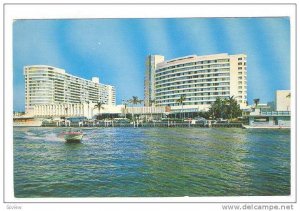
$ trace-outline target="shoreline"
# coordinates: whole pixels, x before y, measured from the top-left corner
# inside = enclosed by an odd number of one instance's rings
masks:
[[[87,128],[91,129],[96,128],[230,128],[251,129],[277,129],[275,130],[284,129],[291,129],[291,127],[285,126],[254,126],[246,125],[239,123],[229,123],[223,124],[225,123],[210,125],[211,126],[206,125],[184,124],[160,124],[154,123],[156,124],[140,124],[137,126],[132,125],[134,124],[124,124],[104,125],[86,125],[82,126],[74,125],[65,126],[49,125],[35,126],[25,125],[19,126],[21,125],[15,125],[12,127],[21,128],[31,127],[50,128]]]

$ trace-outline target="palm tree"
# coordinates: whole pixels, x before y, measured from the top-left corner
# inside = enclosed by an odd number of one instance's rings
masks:
[[[259,104],[260,100],[261,99],[256,98],[258,99],[253,99],[255,106],[256,108],[258,104]]]
[[[65,111],[67,117],[68,115],[68,107],[65,107]]]
[[[88,117],[92,116],[89,114],[91,113],[90,110],[90,101],[86,101],[86,102],[88,109],[87,108],[88,112]]]
[[[140,100],[137,96],[133,96],[132,98],[128,100],[128,104],[129,103],[133,105],[137,105],[142,103],[143,101],[144,100]],[[134,113],[133,115],[133,109],[132,112],[132,118],[135,125]]]
[[[291,98],[291,93],[290,93],[285,97],[287,98]],[[289,104],[287,107],[287,111],[289,111]]]
[[[134,105],[140,104],[144,101],[142,100],[140,100],[137,96],[133,96],[132,99],[129,99],[128,102]]]
[[[236,101],[234,96],[232,96],[229,98],[224,100],[225,102],[226,108],[226,112],[227,118],[229,117],[230,121],[233,117],[234,118],[241,116],[242,113],[238,104],[237,101]]]
[[[181,120],[182,118],[183,104],[183,103],[186,99],[186,96],[185,95],[181,95],[179,99],[178,99],[175,101],[181,105]]]
[[[101,108],[102,109],[104,109],[103,104],[104,106],[104,103],[100,101],[99,102],[98,101],[94,107],[94,109],[98,109],[98,113],[99,113],[97,116],[98,121],[100,118],[101,113],[100,115]]]
[[[126,100],[122,100],[122,102],[124,105],[124,109],[125,119],[126,119],[127,105],[127,101]]]
[[[223,118],[230,119],[234,118],[239,117],[242,115],[242,112],[234,96],[229,97],[231,98],[226,99],[222,99],[218,97],[217,97],[215,101],[211,106],[208,112],[209,115],[212,116],[213,119],[218,118]]]
[[[70,115],[74,115],[75,111],[74,113],[74,104],[71,105],[72,109],[71,110],[72,114]]]
[[[222,118],[223,116],[223,104],[224,104],[223,100],[219,97],[218,96],[213,104],[211,104],[210,110],[209,108],[209,113],[212,117],[212,119],[218,118]]]
[[[152,109],[154,104],[155,107],[155,99],[153,98],[154,99],[150,99],[151,111],[151,120],[153,120]]]

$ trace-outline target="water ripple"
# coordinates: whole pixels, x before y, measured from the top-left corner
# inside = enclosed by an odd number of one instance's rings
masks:
[[[84,129],[84,137],[81,144],[66,144],[59,135],[66,129],[62,128],[14,128],[14,188],[16,197],[132,197],[205,196],[282,195],[290,195],[290,132],[285,130],[255,130],[200,128],[106,128]]]

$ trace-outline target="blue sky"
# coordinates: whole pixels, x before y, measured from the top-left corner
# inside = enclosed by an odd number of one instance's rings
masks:
[[[40,20],[18,20],[13,23],[13,66],[14,110],[19,111],[24,110],[24,85],[23,66],[28,65],[40,64],[49,65],[65,69],[68,73],[88,79],[97,75],[102,83],[114,85],[116,89],[117,103],[121,103],[122,99],[128,99],[135,95],[143,99],[145,59],[148,54],[157,54],[164,55],[166,59],[171,59],[192,54],[203,55],[221,53],[237,54],[242,53],[247,54],[248,86],[248,100],[251,104],[254,98],[260,98],[261,102],[274,101],[275,90],[290,89],[290,23],[288,18],[193,18],[173,19],[106,19]]]

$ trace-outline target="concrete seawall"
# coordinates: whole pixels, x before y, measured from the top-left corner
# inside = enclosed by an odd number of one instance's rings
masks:
[[[128,123],[108,122],[102,122],[100,123],[85,123],[80,125],[77,123],[70,123],[70,124],[66,126],[64,125],[58,126],[55,124],[44,124],[41,126],[45,127],[188,127],[203,128],[207,128],[211,127],[216,128],[243,128],[243,124],[241,123],[218,123],[210,125],[199,124],[181,123],[171,122],[167,123],[163,122],[151,123],[140,123],[136,124]]]

